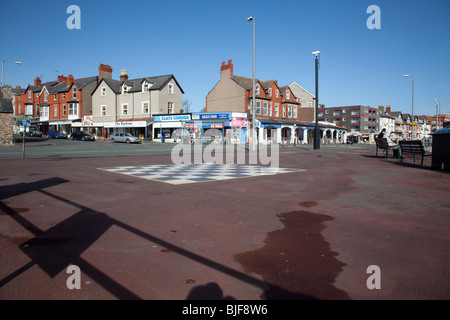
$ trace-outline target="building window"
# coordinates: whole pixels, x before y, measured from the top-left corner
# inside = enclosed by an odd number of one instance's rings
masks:
[[[312,107],[313,105],[312,106],[312,101],[309,101],[308,103],[308,107]]]
[[[67,105],[63,104],[63,116],[66,116],[67,115],[67,111],[66,106]]]
[[[102,116],[106,116],[107,114],[107,110],[106,112],[107,109],[105,105],[102,105],[101,108],[101,114]]]
[[[56,105],[54,105],[54,117],[56,118],[58,115],[58,106]]]
[[[174,85],[173,84],[169,84],[168,87],[168,93],[170,94],[174,94]]]
[[[256,103],[256,107],[255,112],[257,114],[261,114],[261,102],[257,101]]]
[[[57,95],[55,93],[54,95],[54,99],[56,102],[57,98]]]
[[[69,106],[69,117],[70,115],[74,116],[77,116],[78,114],[78,104],[76,103],[70,103]]]
[[[260,86],[258,85],[256,85],[255,90],[256,94],[255,92],[256,95],[260,95]]]
[[[168,113],[173,113],[174,109],[174,104],[173,102],[169,102],[168,105]]]
[[[276,89],[275,94],[276,98],[279,98],[279,91],[277,90]]]
[[[275,117],[279,117],[279,105],[277,104],[275,104]]]
[[[122,94],[127,94],[128,92],[128,88],[125,84],[122,88]]]
[[[272,116],[273,114],[273,108],[272,101],[269,105],[269,116]]]
[[[272,97],[272,88],[269,88],[269,97]]]
[[[148,92],[149,90],[149,84],[148,83],[144,83],[143,86],[143,92]]]
[[[40,113],[39,112],[39,107],[37,103],[36,106],[36,112],[35,113],[37,117]]]
[[[122,107],[122,114],[124,115],[128,115],[128,106],[127,104],[123,104]]]
[[[286,118],[286,108],[287,107],[283,106],[283,118]]]
[[[39,94],[37,93],[36,92],[35,97],[38,98]]]
[[[44,92],[44,101],[48,102],[46,101],[48,101],[48,96],[47,92]]]
[[[21,112],[21,105],[19,102],[18,107],[18,114],[22,113]]]
[[[297,108],[297,106],[294,106],[293,109],[293,117],[296,118],[298,117]]]
[[[73,98],[76,98],[77,94],[77,91],[76,87],[73,87]]]
[[[63,93],[63,97],[62,97],[64,101],[66,98],[65,93]]]
[[[263,102],[263,115],[266,115],[267,117],[268,113],[268,104],[267,102]]]
[[[291,118],[292,116],[292,106],[290,105],[288,105],[288,117]]]
[[[143,102],[142,105],[143,106],[142,111],[145,114],[149,114],[149,102]]]
[[[286,99],[289,100],[290,98],[290,92],[288,89],[286,92]]]
[[[101,90],[101,96],[106,96],[106,87],[102,87]]]
[[[28,91],[28,99],[31,99],[31,91]]]

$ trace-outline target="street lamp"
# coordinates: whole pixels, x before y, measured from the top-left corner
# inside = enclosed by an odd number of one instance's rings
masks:
[[[436,130],[440,129],[439,128],[439,118],[440,108],[440,104],[438,99],[434,99],[434,100],[436,104]]]
[[[13,61],[1,60],[2,62],[2,88],[4,85],[4,63],[7,62],[16,64],[20,65],[22,63],[19,61]]]
[[[409,74],[405,74],[404,77],[411,77],[412,79],[412,122],[414,122],[414,78],[413,76]],[[413,140],[414,127],[415,126],[411,125],[411,140]]]
[[[255,107],[256,109],[255,86],[255,16],[251,16],[247,18],[247,21],[253,21],[253,66],[252,87],[253,92],[252,113],[252,150],[256,150],[256,127],[255,129],[256,121],[256,116]]]
[[[318,123],[318,109],[319,103],[318,82],[318,73],[319,63],[318,59],[320,52],[321,51],[315,51],[311,53],[316,56],[315,57],[315,91],[316,100],[315,111],[315,119],[314,140],[314,149],[320,149],[320,135]]]

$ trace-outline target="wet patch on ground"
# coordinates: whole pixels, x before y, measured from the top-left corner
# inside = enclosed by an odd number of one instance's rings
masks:
[[[333,286],[334,281],[342,271],[345,265],[336,258],[338,254],[331,251],[330,245],[324,238],[321,233],[325,227],[324,223],[334,219],[329,216],[302,211],[296,211],[277,215],[285,228],[268,233],[263,247],[257,250],[239,254],[234,257],[241,264],[246,272],[259,274],[269,287],[261,296],[262,299],[350,299],[347,293]]]

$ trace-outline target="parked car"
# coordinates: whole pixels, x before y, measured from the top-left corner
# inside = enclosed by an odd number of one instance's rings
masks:
[[[47,134],[48,137],[54,139],[67,139],[67,134],[59,132],[60,131],[50,130],[52,131],[48,131]]]
[[[71,133],[70,138],[72,140],[93,141],[95,141],[95,137],[92,135],[86,132],[82,131],[75,131]]]
[[[139,138],[131,135],[132,134],[121,132],[117,132],[110,136],[110,140],[113,142],[117,142],[134,143],[139,143],[139,144],[143,141]]]
[[[29,132],[27,132],[27,136],[34,137],[42,137],[42,132],[33,127],[32,126],[29,130]]]

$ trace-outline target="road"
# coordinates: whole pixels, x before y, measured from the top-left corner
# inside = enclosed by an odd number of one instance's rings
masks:
[[[88,141],[75,141],[64,139],[51,139],[32,137],[28,137],[25,146],[25,158],[32,159],[42,158],[101,157],[139,155],[170,154],[176,144],[170,143],[147,143],[137,144],[113,143],[108,140],[98,140],[94,142]],[[0,159],[22,159],[23,146],[19,136],[15,145],[0,146]],[[370,148],[370,145],[322,145],[321,148],[330,149],[339,149]],[[314,147],[307,145],[298,145],[296,146],[287,145],[280,146],[280,150],[310,150]],[[195,149],[191,146],[192,151]]]

